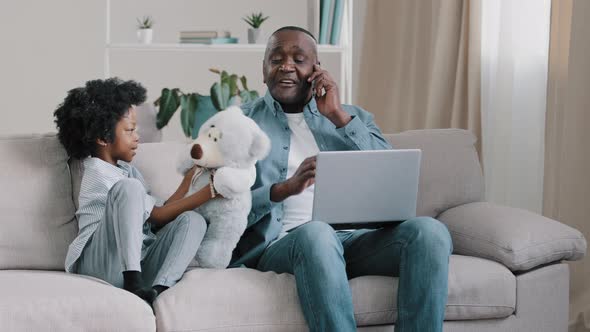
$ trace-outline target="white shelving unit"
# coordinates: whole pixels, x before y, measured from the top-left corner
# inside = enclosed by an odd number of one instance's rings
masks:
[[[128,44],[111,44],[107,45],[107,49],[117,49],[143,51],[182,51],[205,52],[259,52],[265,50],[265,45],[259,44],[217,44],[213,45],[199,44],[179,44],[169,43],[139,44],[130,43]],[[341,53],[345,51],[345,47],[333,45],[318,45],[318,51],[322,53]]]
[[[174,52],[197,53],[234,53],[237,55],[245,53],[261,53],[261,60],[265,50],[265,45],[261,44],[217,44],[213,45],[197,44],[161,43],[146,44],[132,43],[111,43],[111,0],[105,0],[106,4],[106,28],[104,62],[104,74],[105,78],[118,74],[111,72],[111,57],[114,52],[137,52],[141,54],[143,52]],[[339,85],[342,103],[351,103],[352,97],[352,90],[351,86],[352,78],[352,39],[353,33],[352,26],[353,0],[345,0],[346,15],[348,15],[346,20],[347,25],[342,28],[347,30],[341,32],[346,37],[342,45],[326,45],[322,44],[318,45],[318,50],[319,54],[331,54],[340,55],[340,80]],[[307,10],[314,10],[310,8]]]

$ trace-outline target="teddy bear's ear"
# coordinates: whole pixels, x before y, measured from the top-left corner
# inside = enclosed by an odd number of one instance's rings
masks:
[[[249,154],[253,159],[257,160],[261,160],[265,158],[268,154],[270,152],[271,144],[270,140],[266,134],[265,134],[257,125],[253,135],[253,140],[249,150]]]
[[[234,112],[238,113],[242,115],[244,115],[243,111],[240,107],[236,106],[230,106],[224,111],[227,112]]]

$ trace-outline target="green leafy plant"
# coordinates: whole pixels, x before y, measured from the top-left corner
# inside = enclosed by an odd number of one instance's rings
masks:
[[[261,26],[261,24],[269,18],[268,16],[264,16],[262,12],[258,12],[260,13],[253,13],[248,16],[243,18],[244,21],[249,24],[252,28],[257,29]]]
[[[152,17],[148,15],[149,16],[144,16],[142,19],[138,18],[137,19],[138,25],[138,29],[151,29],[154,23],[154,21]]]
[[[156,125],[159,130],[167,125],[169,121],[180,106],[181,111],[180,118],[182,129],[186,137],[192,138],[196,138],[200,125],[198,118],[204,118],[202,115],[214,108],[215,111],[221,111],[232,105],[249,102],[259,97],[258,91],[253,90],[249,90],[247,84],[247,80],[245,76],[238,77],[236,74],[229,74],[225,71],[221,71],[217,69],[211,68],[210,71],[219,75],[219,80],[212,85],[210,89],[210,96],[205,96],[198,93],[186,93],[177,88],[170,89],[165,87],[162,91],[161,95],[154,103],[154,105],[160,107],[156,117]],[[238,85],[238,80],[240,81],[242,88],[241,90]]]

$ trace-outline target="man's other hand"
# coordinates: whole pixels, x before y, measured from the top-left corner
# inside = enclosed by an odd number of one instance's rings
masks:
[[[315,183],[316,161],[316,156],[312,156],[305,159],[300,165],[292,177],[287,180],[289,186],[289,190],[290,196],[299,194],[307,188]]]
[[[289,197],[290,196],[297,195],[304,191],[307,188],[315,183],[316,161],[316,155],[305,159],[291,177],[283,182],[274,184],[271,188],[270,197],[273,202],[280,202]]]

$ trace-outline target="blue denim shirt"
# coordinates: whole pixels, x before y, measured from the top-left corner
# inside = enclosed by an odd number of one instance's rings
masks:
[[[270,189],[273,184],[286,180],[291,134],[287,119],[279,103],[267,92],[265,96],[247,104],[241,106],[245,114],[254,120],[271,139],[271,151],[267,158],[256,164],[257,177],[252,189],[252,208],[248,218],[248,227],[234,251],[232,266],[245,265],[249,267],[255,267],[263,251],[272,241],[278,237],[282,228],[283,204],[270,201]],[[352,116],[352,120],[344,127],[338,128],[318,111],[314,98],[304,108],[304,119],[312,132],[320,151],[367,150],[392,149],[373,120],[373,115],[357,106],[347,105],[341,107]]]

